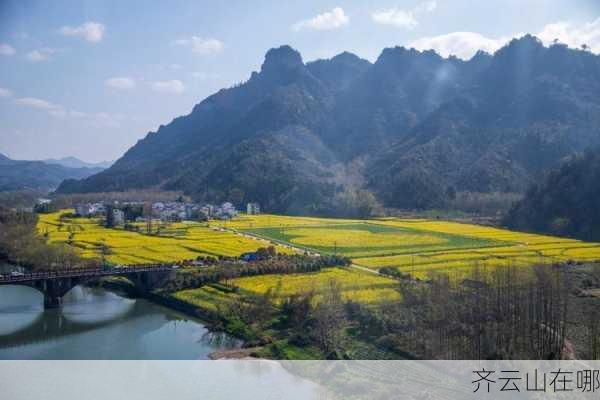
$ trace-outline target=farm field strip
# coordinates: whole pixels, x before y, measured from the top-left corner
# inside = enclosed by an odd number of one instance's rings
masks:
[[[164,235],[146,235],[141,233],[119,229],[110,229],[100,226],[98,219],[72,218],[61,218],[62,212],[48,214],[41,214],[37,229],[40,235],[44,236],[50,243],[68,243],[84,257],[93,258],[104,258],[110,263],[134,265],[138,264],[175,262],[187,259],[194,259],[199,256],[231,256],[236,257],[245,252],[252,251],[270,244],[269,241],[246,238],[231,232],[226,232],[208,227],[204,224],[197,223],[173,224],[178,229],[164,230],[168,232]],[[277,252],[288,253],[293,251],[287,248],[279,247]]]
[[[377,270],[383,267],[392,267],[404,272],[417,270],[422,277],[426,271],[452,271],[458,269],[468,271],[476,266],[486,269],[509,265],[525,267],[537,264],[550,264],[556,262],[579,261],[600,261],[600,244],[583,242],[578,240],[510,231],[498,228],[443,221],[420,219],[409,220],[391,219],[381,219],[362,221],[324,219],[322,225],[306,224],[294,224],[299,219],[279,219],[275,216],[246,216],[243,226],[255,228],[239,228],[240,232],[272,240],[301,249],[328,254],[341,254],[352,258],[355,265]],[[278,221],[267,226],[264,221]]]
[[[236,219],[229,221],[215,221],[216,224],[229,229],[244,229],[267,228],[277,228],[295,226],[317,226],[341,224],[353,223],[357,222],[356,220],[346,219],[321,218],[315,217],[302,217],[286,216],[267,214],[263,214],[259,215],[239,215]]]
[[[234,279],[229,283],[243,290],[257,294],[264,294],[271,289],[277,300],[287,296],[312,291],[316,294],[316,302],[324,291],[328,290],[330,281],[335,281],[340,287],[344,298],[364,303],[376,303],[399,299],[401,294],[395,289],[397,282],[392,279],[352,269],[334,268],[329,268],[318,272],[282,275],[273,274],[239,278]]]
[[[217,289],[209,284],[196,289],[189,289],[177,292],[171,295],[176,299],[213,311],[217,311],[219,306],[230,303],[239,298],[239,294],[232,292],[225,292]]]

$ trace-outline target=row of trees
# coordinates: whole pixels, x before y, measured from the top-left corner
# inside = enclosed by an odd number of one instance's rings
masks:
[[[438,359],[558,359],[564,356],[570,288],[560,268],[534,267],[533,277],[522,270],[508,267],[497,269],[489,280],[484,279],[476,268],[472,277],[459,284],[453,284],[446,275],[433,276],[428,284],[419,284],[409,281],[402,282],[399,287],[402,295],[402,302],[390,303],[377,310],[355,305],[351,317],[357,326],[359,335],[389,350],[415,358]]]
[[[315,272],[327,267],[340,266],[346,266],[350,264],[350,259],[340,256],[321,256],[317,257],[302,255],[286,255],[280,254],[275,257],[266,258],[253,262],[240,264],[239,260],[221,261],[214,266],[206,267],[199,269],[184,269],[178,272],[175,278],[167,283],[164,289],[167,292],[173,292],[193,288],[197,288],[210,283],[222,282],[227,284],[231,280],[239,277],[270,274],[287,274],[305,272]]]

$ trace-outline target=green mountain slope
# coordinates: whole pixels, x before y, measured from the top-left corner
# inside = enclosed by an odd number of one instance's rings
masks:
[[[573,157],[566,161],[558,168],[550,172],[540,184],[531,186],[525,197],[513,207],[506,218],[505,223],[512,228],[526,230],[542,232],[565,236],[570,236],[591,241],[600,241],[600,151],[596,150],[587,152],[583,155]]]
[[[524,36],[491,55],[480,52],[469,61],[441,57],[432,51],[420,52],[397,47],[385,49],[374,64],[345,52],[331,59],[304,63],[299,53],[288,46],[268,50],[260,72],[254,72],[246,83],[219,91],[195,106],[192,112],[148,134],[110,168],[85,180],[63,182],[59,192],[92,192],[154,187],[182,190],[196,198],[214,201],[235,197],[240,202],[260,200],[269,211],[313,212],[317,209],[327,209],[337,193],[349,188],[369,189],[388,206],[407,208],[441,207],[455,191],[522,191],[566,155],[600,144],[600,57],[589,52],[569,49],[562,45],[544,47],[534,36]]]

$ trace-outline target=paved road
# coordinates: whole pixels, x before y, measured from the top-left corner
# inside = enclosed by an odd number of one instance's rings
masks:
[[[351,264],[350,267],[366,272],[377,275],[383,275],[376,270],[371,269],[354,264]]]

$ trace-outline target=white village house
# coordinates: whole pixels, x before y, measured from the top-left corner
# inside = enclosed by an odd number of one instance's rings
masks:
[[[113,212],[113,221],[114,225],[121,225],[125,223],[125,215],[123,211],[115,208],[112,212]]]
[[[238,212],[233,204],[229,202],[225,202],[219,206],[209,204],[201,205],[193,203],[171,202],[156,202],[151,205],[151,211],[152,218],[159,218],[164,221],[169,221],[204,220],[212,218],[225,219],[229,219],[237,216]],[[106,206],[102,203],[83,203],[74,205],[74,213],[78,216],[82,217],[103,216],[107,214]],[[126,216],[122,208],[125,206],[143,206],[143,202],[133,202],[119,203],[115,202],[113,210],[113,220],[115,225],[125,224]],[[147,220],[148,216],[144,215],[136,218],[138,222]]]
[[[259,203],[253,202],[249,202],[251,203],[247,203],[247,214],[250,215],[256,215],[260,214],[260,207]]]

